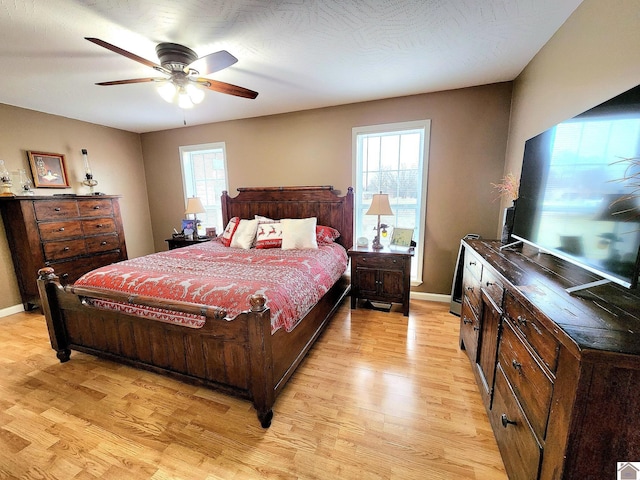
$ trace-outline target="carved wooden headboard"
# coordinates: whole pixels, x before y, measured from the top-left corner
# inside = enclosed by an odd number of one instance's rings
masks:
[[[252,219],[255,214],[275,219],[317,217],[317,224],[329,226],[338,230],[341,234],[337,241],[347,249],[353,247],[353,211],[354,207],[353,190],[351,186],[341,198],[332,186],[301,186],[297,187],[245,187],[237,189],[239,193],[236,197],[231,198],[225,190],[222,195],[222,213],[224,225],[233,217]]]

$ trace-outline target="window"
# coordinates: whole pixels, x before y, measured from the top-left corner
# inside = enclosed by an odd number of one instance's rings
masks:
[[[180,147],[180,152],[185,193],[186,197],[199,197],[206,209],[206,213],[197,215],[203,227],[216,227],[219,234],[224,227],[222,223],[221,195],[223,191],[228,190],[226,171],[226,163],[225,144],[223,142],[209,144],[186,146]]]
[[[380,192],[388,194],[394,216],[381,217],[381,222],[389,226],[387,236],[380,239],[384,246],[389,244],[393,228],[414,228],[413,239],[417,244],[412,262],[411,280],[414,285],[422,282],[422,274],[426,201],[427,172],[430,119],[429,120],[353,128],[355,204],[355,238],[366,237],[371,241],[375,235],[377,217],[365,215],[370,205],[372,195]]]

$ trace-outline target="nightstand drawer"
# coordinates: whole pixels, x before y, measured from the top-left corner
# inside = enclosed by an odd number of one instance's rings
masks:
[[[356,260],[358,265],[364,267],[380,269],[399,270],[404,269],[405,262],[404,262],[403,258],[389,255],[379,256],[365,256],[359,255]]]

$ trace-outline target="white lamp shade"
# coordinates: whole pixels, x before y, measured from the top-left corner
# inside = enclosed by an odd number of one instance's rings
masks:
[[[187,199],[187,204],[185,214],[190,214],[205,213],[206,210],[201,201],[198,197],[191,197]]]
[[[366,215],[394,215],[389,202],[388,194],[381,194],[373,194],[371,205],[369,209],[366,213]]]
[[[167,80],[162,82],[157,88],[159,94],[166,102],[171,103],[173,102],[176,96],[176,86],[172,82]]]
[[[205,94],[204,90],[192,83],[190,83],[185,87],[186,91],[190,98],[193,104],[199,104],[204,100]]]

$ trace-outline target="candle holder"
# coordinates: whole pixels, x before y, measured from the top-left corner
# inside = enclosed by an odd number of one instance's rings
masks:
[[[95,194],[94,188],[98,183],[93,177],[88,160],[88,154],[87,149],[82,149],[81,152],[82,152],[83,160],[85,171],[85,180],[82,181],[82,184],[89,187],[90,191],[90,196]]]
[[[3,160],[0,160],[0,179],[1,183],[0,188],[0,196],[16,196],[11,192],[12,184],[12,180],[9,172],[6,168]]]
[[[97,181],[93,179],[93,175],[90,173],[86,173],[85,176],[85,180],[82,181],[82,184],[89,187],[90,191],[90,194],[93,195],[95,194],[94,188],[98,183]]]
[[[24,169],[20,169],[19,171],[21,190],[21,194],[28,196],[33,196],[34,192],[31,187],[33,183],[26,173]]]

